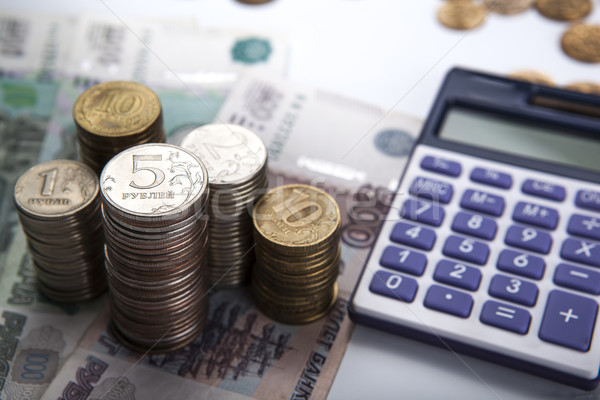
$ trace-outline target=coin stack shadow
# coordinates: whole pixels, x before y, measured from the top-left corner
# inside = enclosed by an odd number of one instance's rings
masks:
[[[90,168],[79,162],[71,160],[54,160],[36,165],[21,175],[16,183],[14,197],[19,219],[25,235],[37,279],[37,285],[40,292],[54,301],[71,303],[92,299],[106,290],[106,278],[104,269],[103,234],[100,210],[99,187],[97,175]]]
[[[163,353],[181,348],[195,339],[203,328],[208,314],[208,278],[206,260],[208,241],[208,230],[205,216],[208,196],[207,173],[203,164],[192,154],[176,146],[165,144],[146,144],[133,147],[118,154],[104,168],[101,178],[102,211],[106,240],[105,249],[113,332],[120,341],[133,350],[154,353]],[[154,182],[145,185],[141,175],[154,177]],[[123,166],[138,163],[138,169],[128,169]]]
[[[295,184],[273,188],[258,200],[253,211],[254,232],[256,244],[256,261],[252,274],[252,290],[259,309],[267,315],[277,321],[290,324],[300,324],[307,323],[322,317],[329,311],[336,301],[338,292],[336,280],[339,272],[340,254],[339,234],[341,227],[341,219],[339,209],[334,200],[322,190],[306,185]]]
[[[94,170],[99,175],[105,164],[114,156],[123,150],[139,144],[150,143],[164,143],[166,139],[164,128],[162,110],[158,96],[149,88],[139,83],[128,81],[109,81],[92,86],[80,95],[73,106],[73,117],[76,128],[76,135],[79,147],[79,159]]]
[[[254,132],[239,125],[223,124],[210,124],[198,128],[189,133],[182,141],[180,145],[196,154],[205,163],[209,175],[210,195],[208,212],[209,218],[209,248],[208,259],[210,282],[212,286],[218,289],[238,287],[249,281],[252,265],[254,261],[252,223],[249,208],[253,205],[255,198],[268,186],[267,163],[267,150],[263,142]]]

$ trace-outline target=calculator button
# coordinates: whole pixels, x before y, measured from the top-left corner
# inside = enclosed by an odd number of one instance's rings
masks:
[[[425,250],[430,250],[433,246],[436,239],[436,235],[434,231],[430,229],[416,225],[402,222],[397,222],[393,229],[390,238],[394,242],[414,247]]]
[[[553,184],[548,182],[531,179],[527,179],[523,184],[521,189],[523,193],[529,194],[535,196],[551,200],[558,201],[564,201],[566,194],[565,188],[562,186]]]
[[[451,229],[457,232],[466,234],[480,238],[490,240],[494,238],[497,230],[497,225],[495,220],[477,214],[473,214],[465,212],[458,212],[453,220]]]
[[[410,194],[415,195],[415,196],[441,202],[446,204],[450,202],[453,194],[453,188],[449,183],[422,177],[417,177],[413,182],[409,190]]]
[[[587,209],[596,211],[600,211],[600,191],[584,190],[579,190],[576,195],[575,204],[579,207]]]
[[[421,168],[431,171],[455,177],[459,176],[461,172],[461,165],[457,162],[437,157],[427,156],[423,158],[421,164]]]
[[[471,173],[470,178],[472,181],[493,186],[507,189],[512,186],[512,179],[511,175],[491,169],[476,167]]]
[[[463,208],[496,216],[500,216],[504,209],[504,199],[499,196],[484,192],[469,189],[464,192],[461,200],[460,205]]]
[[[433,309],[465,318],[469,317],[473,304],[473,299],[469,294],[448,288],[436,285],[432,285],[427,291],[424,302],[425,307]]]
[[[518,202],[513,213],[513,220],[531,225],[549,229],[555,229],[558,223],[559,218],[558,211],[555,209],[527,202]]]
[[[554,283],[561,286],[593,294],[600,294],[600,273],[584,268],[562,263],[557,266],[554,277]]]
[[[563,243],[560,256],[564,259],[577,262],[591,266],[600,267],[600,243],[575,239],[571,238],[567,238]]]
[[[484,265],[488,259],[489,253],[489,247],[484,243],[470,239],[452,235],[447,238],[442,251],[444,255],[480,265]]]
[[[507,231],[505,238],[505,243],[512,246],[527,250],[533,251],[544,254],[548,254],[552,244],[552,239],[550,234],[530,227],[525,227],[513,225]]]
[[[387,246],[384,251],[380,260],[381,265],[389,268],[419,276],[423,274],[428,260],[424,254],[414,251],[394,246]]]
[[[497,268],[500,270],[518,275],[535,279],[541,279],[545,270],[545,261],[540,257],[516,251],[505,249],[500,254],[497,263]]]
[[[502,275],[495,275],[492,279],[488,292],[491,296],[528,306],[533,306],[536,302],[538,294],[538,288],[534,283],[511,277]]]
[[[440,260],[437,265],[433,277],[436,281],[461,288],[474,291],[478,289],[482,275],[479,269],[447,260]]]
[[[404,301],[409,303],[413,301],[418,287],[417,281],[415,279],[397,274],[381,270],[379,270],[374,275],[370,284],[369,289],[371,292],[392,298]]]
[[[530,326],[531,316],[527,310],[490,300],[485,302],[480,315],[480,320],[482,323],[521,334],[526,334]]]
[[[404,202],[400,212],[400,215],[404,218],[434,226],[440,226],[445,216],[445,212],[443,208],[428,201],[409,199]]]
[[[597,240],[600,240],[600,218],[587,216],[578,214],[573,214],[570,218],[568,224],[567,230],[570,234],[584,237]]]
[[[557,290],[553,290],[549,295],[539,333],[539,336],[542,340],[584,352],[589,350],[592,335],[596,318],[598,308],[598,304],[594,300],[584,297],[564,292]]]

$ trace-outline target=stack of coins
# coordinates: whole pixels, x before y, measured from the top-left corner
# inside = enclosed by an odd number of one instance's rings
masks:
[[[204,162],[208,171],[210,188],[209,213],[209,271],[211,284],[217,288],[226,288],[237,287],[249,280],[251,268],[254,261],[252,225],[249,209],[253,204],[257,195],[262,193],[268,184],[267,167],[267,150],[261,139],[250,130],[238,125],[210,124],[193,130],[181,141],[181,146],[193,152]]]
[[[103,235],[100,207],[98,178],[90,168],[77,161],[67,160],[55,160],[36,165],[24,173],[15,184],[14,199],[21,225],[26,236],[31,257],[37,276],[37,282],[40,292],[51,299],[60,302],[78,302],[96,297],[106,289],[106,280],[104,268]]]
[[[292,324],[308,323],[325,315],[333,305],[337,297],[337,278],[339,270],[340,254],[339,234],[341,227],[341,219],[338,206],[328,194],[319,189],[305,185],[294,184],[271,189],[257,202],[253,211],[253,217],[257,258],[252,275],[252,289],[258,307],[267,315],[280,322]]]
[[[207,223],[205,215],[208,198],[207,172],[202,162],[193,154],[176,146],[165,144],[145,144],[125,150],[108,162],[101,175],[102,214],[106,239],[105,249],[113,332],[126,346],[134,350],[162,353],[180,348],[194,340],[204,326],[208,310],[208,282],[206,262],[207,248]]]
[[[165,138],[162,111],[158,96],[149,88],[139,83],[127,81],[110,81],[93,86],[82,93],[75,102],[73,109],[73,115],[79,147],[79,159],[99,174],[106,163],[119,152],[135,145],[147,143],[165,143]]]

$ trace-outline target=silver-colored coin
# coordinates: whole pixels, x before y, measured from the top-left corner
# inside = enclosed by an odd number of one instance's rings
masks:
[[[179,145],[188,149],[202,159],[207,168],[211,185],[229,185],[242,184],[253,178],[265,165],[267,161],[267,150],[262,140],[252,131],[239,125],[227,124],[209,124],[195,129],[185,136]]]
[[[14,196],[16,206],[26,215],[41,219],[51,219],[55,220],[68,217],[82,210],[91,204],[97,195],[99,188],[95,173],[88,167],[76,161],[70,160],[53,160],[33,166],[16,181]]]
[[[102,195],[105,202],[113,211],[135,218],[153,218],[160,219],[166,217],[179,215],[198,202],[203,202],[204,197],[208,196],[208,174],[204,165],[197,156],[186,150],[169,144],[145,144],[130,148],[116,155],[104,168],[100,178]]]

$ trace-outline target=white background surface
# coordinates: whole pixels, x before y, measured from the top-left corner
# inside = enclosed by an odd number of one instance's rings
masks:
[[[290,50],[287,77],[295,81],[315,86],[420,117],[424,119],[446,71],[453,66],[461,66],[499,74],[507,74],[522,69],[534,69],[550,75],[559,86],[586,79],[600,83],[600,64],[591,65],[571,60],[560,50],[560,37],[570,24],[546,19],[533,9],[516,16],[489,15],[483,26],[471,31],[454,31],[441,26],[436,19],[436,11],[442,0],[275,0],[262,6],[248,6],[232,0],[125,1],[93,0],[0,0],[0,10],[29,10],[40,12],[74,14],[91,11],[124,18],[128,16],[195,16],[202,27],[240,28],[281,31],[287,35]],[[600,398],[600,394],[584,392],[427,345],[358,326],[330,392],[330,399],[416,398],[501,399],[524,398]],[[595,9],[586,20],[600,25],[600,1],[593,0]]]

